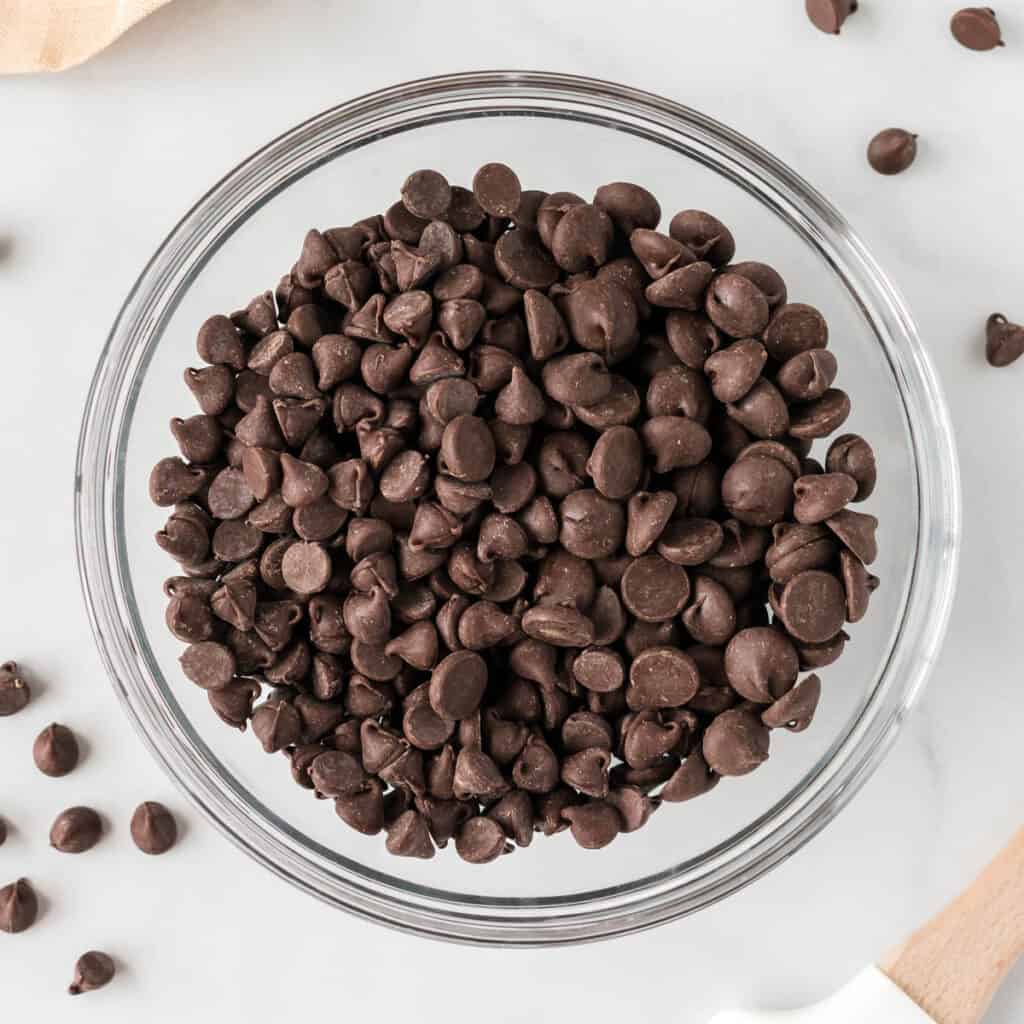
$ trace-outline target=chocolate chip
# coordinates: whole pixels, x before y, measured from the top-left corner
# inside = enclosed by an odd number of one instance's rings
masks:
[[[697,311],[700,307],[706,290],[714,275],[714,267],[706,261],[692,262],[673,270],[651,283],[645,290],[644,297],[653,306],[675,310]]]
[[[696,256],[686,246],[665,234],[652,230],[642,228],[633,231],[629,237],[630,247],[648,276],[656,280],[660,279],[673,271],[696,261]]]
[[[638,343],[638,314],[637,305],[629,291],[615,281],[607,279],[585,280],[566,296],[562,307],[572,338],[582,348],[600,354],[609,366],[620,362],[632,353]]]
[[[270,700],[256,708],[252,715],[252,726],[254,732],[267,753],[273,753],[297,742],[302,732],[301,720],[291,703],[277,700]]]
[[[457,799],[475,798],[488,800],[503,796],[510,788],[496,763],[492,758],[477,749],[472,749],[464,745],[457,757],[454,771],[453,792]]]
[[[152,855],[160,855],[171,849],[177,840],[177,825],[170,811],[163,804],[156,802],[148,801],[139,805],[134,812],[130,824],[130,831],[133,841],[141,852]]]
[[[456,837],[456,851],[464,861],[474,864],[483,864],[491,862],[509,849],[503,827],[496,821],[487,817],[477,816],[470,819],[461,826]]]
[[[534,232],[528,229],[518,228],[505,233],[496,244],[494,253],[496,266],[502,277],[508,283],[523,290],[534,289],[547,289],[559,278],[559,268]],[[573,239],[576,246],[583,244],[578,237]]]
[[[773,531],[774,541],[765,554],[765,564],[773,581],[784,583],[801,571],[828,567],[838,551],[835,537],[825,525],[778,524]]]
[[[862,562],[846,549],[840,552],[840,567],[846,598],[846,618],[848,622],[853,623],[860,621],[866,613],[871,593],[879,586],[879,580],[867,571]]]
[[[808,18],[816,28],[825,33],[838,35],[847,18],[858,9],[858,0],[806,0],[805,7]]]
[[[611,379],[604,359],[595,353],[579,353],[574,355],[560,356],[551,359],[544,365],[542,377],[545,392],[554,400],[570,406],[580,405],[587,406],[605,399],[611,391]]]
[[[514,217],[519,207],[522,191],[518,177],[509,167],[500,163],[490,163],[481,167],[474,176],[472,189],[474,198],[482,210],[495,217]]]
[[[809,726],[820,699],[821,685],[818,676],[813,674],[808,676],[763,711],[761,715],[761,722],[769,728],[784,728],[793,732],[802,732]]]
[[[714,520],[697,517],[677,519],[669,522],[657,541],[657,552],[665,559],[680,566],[698,566],[708,561],[716,555],[724,544],[724,534],[721,525]]]
[[[505,795],[487,811],[487,817],[497,823],[508,838],[513,840],[518,847],[528,847],[532,841],[534,826],[534,814],[533,805],[529,794],[522,790],[517,789]],[[470,835],[469,839],[476,845],[478,837]]]
[[[485,422],[476,416],[464,415],[457,417],[447,424],[442,438],[439,465],[441,470],[462,481],[478,481],[486,479],[493,469],[495,460],[494,440]]]
[[[772,439],[783,437],[790,429],[790,414],[784,399],[776,387],[762,376],[755,383],[742,399],[727,406],[727,414],[754,436],[763,439]]]
[[[917,135],[900,128],[889,128],[878,133],[870,141],[867,151],[867,159],[872,168],[881,174],[889,176],[899,174],[911,166],[917,156]]]
[[[708,289],[705,307],[708,316],[718,329],[735,338],[747,338],[760,334],[769,321],[769,309],[767,299],[757,286],[747,277],[726,272],[715,277]]]
[[[75,737],[71,730],[64,725],[53,723],[45,728],[37,737],[33,746],[33,756],[36,766],[42,773],[51,777],[61,777],[70,773],[77,765],[79,758],[79,748]]]
[[[309,769],[309,775],[315,789],[322,796],[334,799],[352,795],[362,791],[365,787],[366,779],[362,765],[353,754],[338,750],[328,750],[318,755],[313,759]]]
[[[608,214],[598,206],[582,203],[569,207],[558,222],[551,236],[550,251],[559,268],[571,274],[595,269],[606,262],[614,236],[614,226]],[[545,285],[533,285],[541,288]]]
[[[717,785],[720,776],[712,772],[700,750],[693,750],[674,771],[659,793],[659,800],[673,803],[686,801],[707,793]]]
[[[17,713],[27,706],[31,697],[31,692],[28,684],[19,672],[17,665],[13,660],[0,664],[0,717],[6,717]]]
[[[103,987],[111,981],[115,975],[116,969],[113,959],[107,954],[97,951],[88,951],[76,960],[72,981],[68,989],[69,994],[76,995],[96,990]]]
[[[35,923],[38,913],[38,901],[35,891],[27,879],[22,878],[0,889],[0,931],[12,934],[23,932]]]
[[[811,439],[824,437],[838,429],[848,418],[851,406],[849,398],[841,389],[830,388],[818,399],[792,407],[789,431],[794,438]]]
[[[198,369],[189,368],[184,371],[184,381],[196,399],[202,412],[207,415],[218,416],[227,410],[235,393],[235,379],[229,367],[222,365],[215,365]]]
[[[574,406],[573,411],[575,418],[588,426],[601,431],[617,426],[629,424],[639,416],[641,405],[640,398],[634,385],[619,374],[610,374],[611,382],[611,389],[607,395],[599,401],[587,406]]]
[[[777,630],[765,627],[745,629],[735,635],[726,648],[724,658],[725,673],[731,686],[745,699],[765,705],[781,697],[791,689],[796,681],[798,670],[797,652],[792,643]]]
[[[558,785],[560,768],[557,756],[545,740],[536,734],[532,734],[512,768],[512,777],[516,786],[533,794],[545,794],[550,792]]]
[[[353,793],[341,796],[335,800],[335,810],[339,818],[355,830],[365,835],[377,835],[383,827],[384,812],[383,787],[378,780],[372,778],[367,780],[361,789]]]
[[[701,371],[707,358],[720,348],[721,340],[716,328],[705,314],[681,310],[672,310],[666,318],[665,324],[666,338],[671,350],[670,355],[674,355],[680,362],[694,370]]]
[[[696,664],[690,656],[677,648],[670,646],[650,646],[634,654],[629,674],[629,684],[626,691],[627,705],[634,711],[679,707],[687,703],[697,692],[700,682],[699,672]]]
[[[627,508],[627,524],[625,547],[630,556],[637,557],[648,551],[663,535],[675,510],[678,500],[673,492],[663,491],[654,493],[638,491],[630,497]]]
[[[547,296],[537,290],[527,290],[523,296],[524,313],[531,355],[540,363],[563,350],[569,342],[568,328],[555,306]]]
[[[736,630],[737,616],[735,605],[729,591],[720,583],[704,575],[697,575],[694,580],[689,604],[681,615],[681,620],[690,635],[696,642],[711,645],[721,645],[728,641]]]
[[[208,690],[219,689],[232,681],[236,670],[236,659],[231,649],[223,644],[210,641],[204,641],[189,646],[180,658],[183,671],[187,678],[202,688]]]
[[[251,716],[253,703],[260,692],[260,684],[247,680],[235,680],[222,687],[208,692],[208,699],[214,711],[225,724],[244,731],[248,720]]]
[[[103,829],[100,817],[92,808],[77,806],[61,812],[54,821],[50,831],[50,845],[59,852],[77,854],[91,849],[100,839]]]
[[[463,719],[477,710],[487,684],[488,672],[486,664],[479,654],[464,649],[447,655],[432,671],[429,693],[431,706],[443,718],[451,720]]]
[[[795,575],[784,585],[779,600],[779,612],[787,631],[798,640],[807,643],[822,643],[829,640],[839,632],[845,619],[845,591],[839,580],[830,573],[819,570],[806,570]]]
[[[994,11],[983,7],[974,7],[958,10],[951,18],[950,29],[954,37],[962,46],[975,51],[988,51],[1005,45],[1002,39],[1000,27]]]
[[[436,853],[425,818],[416,810],[406,810],[388,828],[388,836],[385,846],[390,854],[421,859],[431,859]]]
[[[871,515],[845,509],[826,521],[827,526],[851,552],[867,565],[872,564],[877,556],[876,532],[878,524],[877,518]]]
[[[749,455],[733,463],[722,478],[722,501],[729,513],[741,522],[756,526],[770,526],[787,517],[793,509],[795,485],[792,473],[780,460],[760,455]],[[796,490],[798,499],[803,490]]]
[[[1024,351],[1024,327],[1008,321],[1002,314],[994,313],[988,318],[986,326],[986,358],[990,365],[997,368],[1009,365],[1018,359]]]
[[[618,653],[605,647],[584,648],[574,659],[572,665],[572,677],[582,686],[594,692],[609,692],[621,688],[625,683],[626,670],[623,660]]]
[[[636,229],[652,229],[656,227],[661,218],[661,208],[655,196],[642,186],[626,182],[615,182],[598,187],[594,197],[594,205],[606,213],[621,233],[628,238]]]
[[[563,547],[572,554],[584,559],[594,559],[606,557],[618,549],[625,537],[625,514],[621,505],[605,497],[596,490],[585,489],[575,491],[563,499],[559,512],[561,520],[559,539]]]
[[[545,245],[550,249],[552,245],[554,233],[560,221],[567,211],[574,206],[585,204],[585,199],[573,193],[561,191],[549,194],[540,203],[536,212],[536,223],[538,232]]]
[[[518,624],[515,616],[507,613],[491,601],[478,601],[470,605],[461,616],[458,626],[458,637],[463,647],[470,651],[487,650],[515,636],[518,631]]]
[[[800,477],[793,485],[795,500],[793,514],[798,523],[810,524],[823,522],[839,512],[856,496],[858,488],[857,481],[844,473],[828,473]]]
[[[572,835],[578,845],[585,849],[600,849],[608,845],[621,830],[621,821],[615,807],[601,799],[586,803],[567,807],[562,810],[562,817],[569,822]]]
[[[165,458],[156,464],[150,475],[149,490],[151,500],[159,506],[167,507],[186,500],[196,493],[206,482],[205,474],[197,467],[188,466],[179,458]]]
[[[704,371],[709,378],[714,395],[721,403],[737,402],[747,393],[757,380],[767,360],[767,354],[763,344],[753,339],[745,339],[734,343],[712,354],[705,362]]]
[[[640,482],[644,466],[644,447],[637,433],[629,426],[613,426],[603,432],[595,444],[587,464],[587,470],[599,492],[608,499],[625,499],[635,491]]]
[[[322,591],[331,579],[333,568],[330,556],[321,544],[314,542],[296,542],[289,547],[282,558],[281,569],[282,577],[289,588],[300,595],[311,595]]]
[[[754,770],[768,758],[770,740],[769,731],[753,713],[741,708],[725,710],[708,725],[704,735],[702,751],[709,767],[718,775],[729,776],[745,775]]]
[[[609,788],[608,774],[612,759],[610,751],[599,747],[585,749],[568,755],[562,763],[561,772],[562,781],[584,795],[602,799],[607,796]]]
[[[420,219],[432,220],[444,215],[450,207],[452,196],[451,189],[445,177],[435,170],[419,170],[409,175],[402,187],[402,201],[409,213]]]
[[[690,584],[686,571],[682,566],[672,563],[658,554],[647,554],[633,560],[625,571],[620,584],[622,599],[627,609],[641,621],[656,622],[668,620],[680,613],[690,597]]]

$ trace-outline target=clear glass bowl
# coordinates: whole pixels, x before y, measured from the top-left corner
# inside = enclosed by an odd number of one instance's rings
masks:
[[[958,476],[947,408],[910,316],[895,289],[839,213],[802,179],[750,141],[701,114],[656,96],[609,83],[552,74],[495,72],[458,75],[405,84],[332,108],[272,142],[223,178],[181,221],[145,268],[122,308],[97,368],[84,415],[77,469],[77,540],[82,583],[98,645],[118,694],[152,752],[200,809],[242,849],[293,884],[365,918],[434,937],[508,945],[568,943],[627,933],[687,914],[734,892],[794,853],[826,824],[861,786],[890,746],[933,664],[946,624],[954,587],[960,522]],[[295,256],[307,227],[349,222],[389,206],[409,169],[435,166],[455,182],[468,182],[476,165],[493,159],[514,165],[526,186],[590,194],[606,180],[636,180],[652,189],[668,212],[690,206],[712,210],[734,229],[741,258],[767,259],[785,274],[792,299],[809,301],[824,310],[854,410],[848,428],[869,437],[879,456],[880,484],[867,507],[882,519],[878,573],[884,581],[840,662],[825,672],[823,701],[814,725],[804,735],[774,734],[772,757],[758,772],[688,804],[667,806],[639,833],[623,836],[598,854],[580,850],[568,836],[545,839],[483,868],[466,865],[449,849],[427,863],[390,857],[381,841],[348,831],[329,806],[294,787],[284,758],[269,760],[252,737],[224,727],[177,665],[180,646],[165,630],[161,584],[173,566],[152,541],[165,516],[147,502],[147,476],[154,461],[174,450],[167,420],[194,407],[180,375],[195,362],[195,329],[210,312],[235,309],[276,282]]]

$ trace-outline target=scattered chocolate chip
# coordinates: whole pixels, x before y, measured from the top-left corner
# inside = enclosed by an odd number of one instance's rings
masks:
[[[977,51],[988,51],[1005,45],[1002,39],[1000,27],[994,11],[990,8],[978,7],[960,9],[951,18],[950,29],[955,39],[966,48]]]
[[[97,951],[89,951],[82,955],[76,962],[72,981],[68,989],[69,994],[76,995],[92,991],[101,988],[110,982],[116,974],[116,968],[113,959],[107,954]]]
[[[13,661],[9,661],[0,665],[0,717],[10,716],[24,709],[30,701],[31,692],[28,684],[19,672],[17,664]]]
[[[33,755],[37,768],[43,773],[52,777],[60,777],[68,774],[76,767],[79,757],[79,749],[74,734],[66,726],[54,723],[45,728],[36,738],[33,748]]]
[[[35,891],[27,879],[22,878],[0,889],[0,931],[13,934],[22,932],[32,926],[38,916],[38,901]]]
[[[825,33],[838,35],[847,18],[858,9],[858,0],[806,0],[805,7],[808,18],[816,28]]]
[[[133,814],[130,825],[131,836],[137,848],[145,854],[158,855],[167,852],[175,844],[177,837],[177,828],[175,820],[168,809],[160,803],[147,801],[139,805]]]
[[[990,365],[997,368],[1009,365],[1018,359],[1024,351],[1024,327],[1008,321],[1002,314],[994,313],[988,319],[986,327],[986,358]]]
[[[889,176],[899,174],[910,167],[917,155],[917,135],[900,128],[889,128],[878,133],[870,141],[867,152],[868,162],[874,170],[881,174]]]
[[[50,830],[50,843],[53,848],[64,853],[80,853],[91,849],[99,840],[103,832],[101,818],[92,808],[78,806],[67,809],[57,816]]]

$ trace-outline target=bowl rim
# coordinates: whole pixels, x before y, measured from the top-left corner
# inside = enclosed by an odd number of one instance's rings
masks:
[[[412,81],[366,94],[309,118],[247,157],[203,195],[168,234],[129,292],[103,348],[87,396],[76,458],[75,499],[76,552],[83,593],[95,641],[115,691],[150,751],[175,783],[219,830],[266,867],[313,895],[365,918],[421,935],[486,945],[551,945],[594,940],[637,931],[699,910],[744,887],[801,848],[845,806],[881,761],[918,697],[938,654],[955,592],[961,524],[959,473],[950,419],[939,382],[900,294],[835,207],[792,170],[742,135],[699,112],[654,94],[603,80],[555,73],[511,70],[471,72]],[[165,324],[187,287],[224,240],[274,194],[338,155],[344,137],[364,141],[439,120],[459,119],[474,109],[521,116],[568,116],[656,139],[710,165],[771,206],[829,262],[865,314],[890,364],[903,405],[917,473],[918,523],[916,554],[903,605],[903,624],[873,692],[857,717],[802,780],[754,822],[700,857],[630,884],[596,891],[530,901],[454,894],[394,879],[308,842],[268,811],[258,824],[250,796],[222,772],[203,742],[159,698],[146,667],[146,640],[135,614],[119,522],[124,501],[125,444],[140,383]]]

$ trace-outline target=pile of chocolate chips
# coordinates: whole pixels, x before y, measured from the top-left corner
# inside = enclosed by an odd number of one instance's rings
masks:
[[[475,864],[569,827],[581,847],[598,848],[643,825],[657,806],[707,793],[722,776],[745,775],[767,759],[771,729],[807,727],[820,695],[815,670],[837,659],[874,586],[875,518],[846,507],[869,496],[875,484],[874,454],[856,434],[835,438],[822,465],[808,456],[813,441],[837,431],[850,412],[820,311],[788,300],[782,276],[762,262],[734,262],[734,237],[716,217],[693,209],[677,213],[663,234],[658,200],[637,184],[609,183],[590,202],[570,192],[523,191],[512,169],[489,163],[467,191],[430,169],[413,173],[392,208],[350,226],[308,233],[293,271],[238,313],[207,319],[197,337],[203,368],[184,372],[202,413],[170,424],[183,458],[164,458],[150,475],[151,498],[174,511],[156,540],[184,569],[166,583],[168,627],[186,644],[182,667],[226,723],[253,730],[267,752],[285,751],[297,783],[335,801],[338,816],[364,834],[386,830],[391,853],[427,858],[453,838],[459,855]]]

